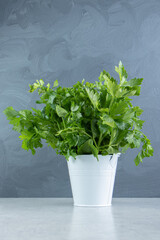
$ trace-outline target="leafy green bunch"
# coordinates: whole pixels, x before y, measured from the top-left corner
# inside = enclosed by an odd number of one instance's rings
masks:
[[[143,111],[140,107],[132,105],[130,97],[140,95],[141,85],[143,78],[133,78],[127,82],[127,73],[120,60],[118,67],[115,67],[115,71],[119,74],[120,83],[104,70],[100,75],[99,80],[94,83],[85,82],[85,80],[78,82],[72,87],[64,87],[58,86],[58,81],[56,80],[52,87],[48,83],[45,87],[43,80],[36,81],[30,88],[29,92],[37,91],[41,99],[35,102],[42,105],[42,110],[33,109],[29,110],[24,110],[16,111],[11,107],[7,107],[4,111],[8,119],[13,126],[13,129],[21,134],[19,137],[22,141],[22,148],[26,150],[31,149],[33,155],[35,153],[35,149],[43,146],[40,140],[45,139],[49,146],[56,150],[57,153],[65,156],[68,161],[69,156],[77,157],[75,155],[92,154],[98,159],[98,154],[105,155],[122,152],[123,154],[129,148],[142,148],[135,159],[135,164],[138,165],[144,157],[149,157],[153,155],[153,149],[148,138],[141,131],[144,122],[139,117]]]

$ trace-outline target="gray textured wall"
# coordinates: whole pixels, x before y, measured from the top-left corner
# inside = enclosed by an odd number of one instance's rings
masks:
[[[66,162],[63,156],[57,156],[52,149],[45,147],[37,152],[35,156],[21,149],[21,143],[16,132],[13,132],[2,112],[6,107],[11,105],[18,110],[23,109],[28,109],[35,104],[36,95],[28,93],[28,84],[33,82],[37,79],[43,78],[46,82],[52,82],[57,78],[62,86],[70,86],[78,80],[84,78],[89,81],[95,81],[103,68],[114,74],[114,67],[121,59],[129,73],[129,77],[144,77],[141,96],[134,100],[135,104],[140,105],[144,110],[143,117],[146,121],[143,130],[150,138],[155,149],[154,158],[145,159],[143,165],[136,167],[133,161],[137,151],[130,150],[120,158],[116,179],[114,197],[160,197],[160,161],[159,157],[160,141],[160,82],[159,78],[160,72],[160,1],[150,0],[119,1],[115,0],[46,0],[0,0],[0,109],[1,113],[0,124],[0,197],[71,197],[71,192]]]

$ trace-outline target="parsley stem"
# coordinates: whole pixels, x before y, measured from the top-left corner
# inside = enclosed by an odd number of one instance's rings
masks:
[[[98,142],[98,149],[100,145],[102,140],[102,133],[100,133],[100,136]]]
[[[112,97],[109,107],[109,109],[112,105],[114,101],[114,97]]]
[[[92,136],[87,133],[82,129],[80,128],[75,127],[71,128],[66,128],[62,130],[58,131],[57,135],[56,133],[57,136],[61,134],[63,132],[71,131],[72,132],[77,131],[75,132],[79,131],[90,138],[91,139],[92,139],[96,147],[98,148],[97,144],[94,138],[92,138]]]

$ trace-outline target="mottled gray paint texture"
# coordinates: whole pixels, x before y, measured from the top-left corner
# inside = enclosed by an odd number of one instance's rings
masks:
[[[101,70],[105,69],[115,76],[114,67],[121,59],[129,73],[129,77],[144,77],[141,96],[134,99],[134,104],[139,105],[144,109],[143,117],[146,121],[143,128],[144,132],[150,139],[155,150],[154,157],[144,160],[144,164],[136,167],[133,160],[137,151],[130,150],[120,157],[116,179],[114,197],[160,197],[160,127],[160,79],[160,0],[125,0],[121,1],[113,0],[41,0],[0,0],[0,105],[1,116],[0,121],[0,197],[71,197],[71,191],[66,161],[63,156],[57,156],[54,150],[46,147],[37,151],[35,156],[21,149],[21,143],[16,132],[13,132],[2,112],[6,107],[12,105],[16,110],[34,108],[37,95],[28,93],[28,85],[38,79],[42,78],[47,82],[51,83],[57,78],[62,86],[69,86],[84,78],[88,81],[93,81],[97,79]]]

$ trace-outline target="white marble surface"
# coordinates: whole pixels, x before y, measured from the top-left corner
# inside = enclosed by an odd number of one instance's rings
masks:
[[[129,240],[133,239],[140,240],[160,240],[160,199],[141,199],[114,198],[112,207],[90,208],[74,207],[73,204],[72,199],[62,198],[61,199],[55,198],[23,198],[19,199],[13,198],[0,198],[0,240],[51,240],[80,240],[101,240],[105,239],[112,240]]]

